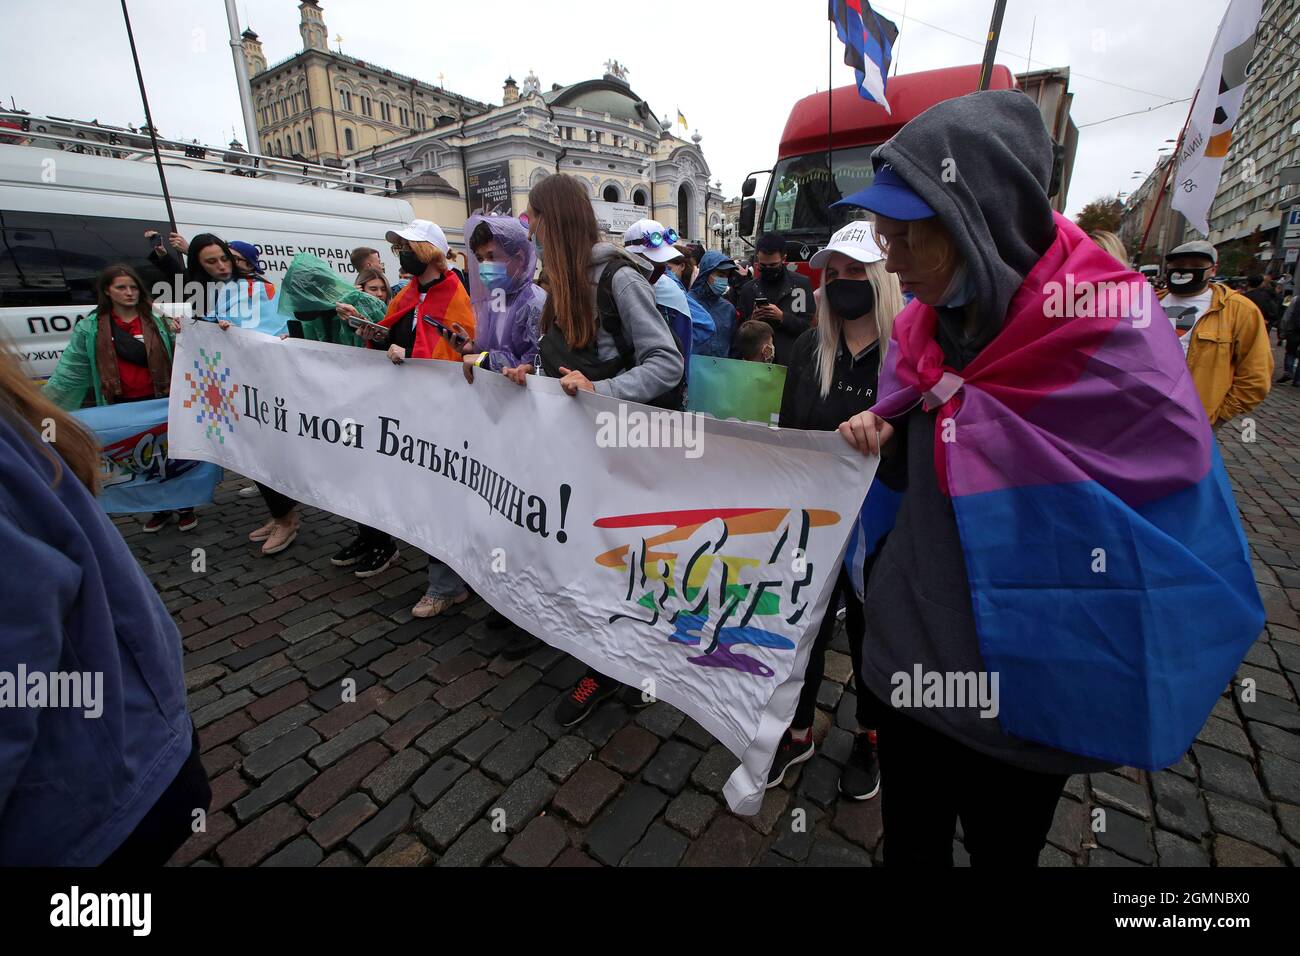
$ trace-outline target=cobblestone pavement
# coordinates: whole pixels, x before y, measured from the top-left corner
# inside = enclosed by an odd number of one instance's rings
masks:
[[[663,702],[636,712],[614,697],[570,732],[555,724],[553,706],[585,669],[581,663],[543,645],[523,661],[508,662],[498,653],[511,634],[486,628],[487,606],[475,599],[448,618],[412,620],[408,611],[423,591],[425,557],[404,546],[400,565],[364,582],[328,561],[353,536],[350,522],[307,507],[297,543],[278,557],[263,558],[245,536],[265,519],[261,501],[235,495],[243,480],[230,477],[194,532],[140,533],[140,517],[119,518],[119,526],[180,627],[190,705],[214,794],[206,828],[177,852],[173,865],[269,865],[866,865],[879,861],[882,831],[879,799],[861,803],[837,799],[838,768],[849,753],[854,702],[847,644],[842,630],[828,656],[815,730],[819,754],[768,795],[760,814],[746,819],[726,812],[719,791],[737,761],[694,722]],[[1242,442],[1239,422],[1221,431],[1221,446],[1237,495],[1267,612],[1267,626],[1237,676],[1255,682],[1253,703],[1225,694],[1182,763],[1155,775],[1129,769],[1070,780],[1040,860],[1045,866],[1296,865],[1300,862],[1300,490],[1300,389],[1280,385],[1256,414],[1256,442]],[[206,549],[206,572],[192,571],[192,548]],[[356,702],[342,703],[341,681],[356,680]],[[1093,832],[1094,809],[1104,808],[1105,831]]]

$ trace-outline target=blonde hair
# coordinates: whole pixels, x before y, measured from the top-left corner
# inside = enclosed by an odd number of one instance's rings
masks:
[[[962,258],[951,236],[936,215],[924,219],[908,221],[906,233],[906,241],[917,261],[925,271],[945,272],[955,267]],[[876,228],[876,219],[872,217],[871,222],[873,235],[881,251],[888,255],[889,241]]]
[[[894,319],[904,306],[900,285],[895,275],[886,271],[885,264],[883,260],[865,265],[866,280],[873,285],[875,303],[871,315],[876,327],[878,338],[878,364],[882,371]],[[819,371],[821,397],[825,399],[829,394],[833,379],[836,353],[839,347],[843,320],[832,311],[824,287],[818,297],[817,318],[818,339],[814,360]]]
[[[1124,265],[1128,267],[1129,259],[1128,253],[1121,239],[1113,232],[1105,230],[1097,230],[1089,234],[1090,238],[1103,250]]]

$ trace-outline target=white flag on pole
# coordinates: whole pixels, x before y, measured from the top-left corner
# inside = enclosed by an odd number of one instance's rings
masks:
[[[1246,68],[1254,52],[1254,35],[1261,16],[1262,0],[1231,0],[1218,31],[1201,79],[1180,152],[1172,190],[1171,204],[1203,235],[1209,235],[1208,212],[1213,202],[1247,85]]]

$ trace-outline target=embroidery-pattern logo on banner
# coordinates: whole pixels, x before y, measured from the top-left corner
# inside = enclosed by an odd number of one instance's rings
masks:
[[[197,377],[186,371],[184,378],[190,388],[190,395],[183,402],[183,408],[188,409],[197,406],[196,423],[205,427],[206,438],[224,443],[226,432],[233,434],[235,421],[240,417],[234,401],[239,388],[238,384],[226,385],[230,375],[230,367],[221,367],[221,352],[216,352],[210,357],[203,348],[199,348],[199,358],[192,364]]]

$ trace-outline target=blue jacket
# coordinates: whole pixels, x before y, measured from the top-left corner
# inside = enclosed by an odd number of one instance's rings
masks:
[[[681,347],[684,366],[683,374],[688,374],[694,339],[691,325],[692,319],[686,294],[680,281],[671,273],[665,272],[654,285],[654,293],[657,307],[669,326],[676,335]]]
[[[731,261],[719,252],[709,251],[701,258],[699,275],[691,286],[691,297],[710,313],[714,326],[714,332],[707,342],[696,346],[696,354],[729,358],[736,326],[737,310],[733,304],[710,287],[709,280],[720,264]]]
[[[685,286],[677,275],[672,271],[664,273],[681,291],[685,297],[690,312],[692,340],[691,346],[693,352],[709,342],[713,336],[715,330],[714,321],[707,309],[690,294],[686,290]]]
[[[120,535],[93,497],[65,466],[58,486],[51,488],[54,467],[31,428],[0,406],[0,679],[12,696],[21,664],[29,675],[76,672],[103,675],[94,708],[4,706],[0,711],[0,865],[99,865],[122,844],[169,786],[190,754],[192,727],[186,707],[180,636],[166,609]]]

